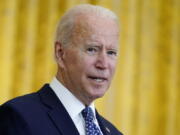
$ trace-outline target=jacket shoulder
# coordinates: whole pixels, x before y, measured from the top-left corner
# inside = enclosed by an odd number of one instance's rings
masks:
[[[46,90],[48,86],[48,84],[47,84],[43,86],[39,91],[32,93],[17,97],[8,101],[1,105],[0,106],[0,111],[2,111],[6,108],[7,108],[18,111],[19,113],[23,112],[23,114],[36,112],[38,109],[39,111],[41,107],[42,109],[42,105],[41,100],[39,94],[39,92],[43,90],[44,89]],[[32,109],[33,108],[35,109]]]
[[[25,107],[25,108],[30,104],[39,100],[38,99],[37,93],[30,93],[32,94],[28,94],[21,96],[17,97],[6,102],[0,106],[1,107],[5,106],[9,106],[9,107],[11,106],[14,107],[12,106],[16,107],[20,106],[21,107]]]
[[[39,94],[40,92],[49,88],[49,86],[50,85],[46,84],[45,85],[36,92],[35,92],[21,96],[19,96],[8,101],[1,105],[0,106],[0,107],[5,106],[19,107],[23,107],[26,108],[32,105],[38,105],[36,104],[40,103],[40,99]]]

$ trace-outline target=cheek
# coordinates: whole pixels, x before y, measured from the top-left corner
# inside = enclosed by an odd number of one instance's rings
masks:
[[[81,60],[82,65],[81,65],[84,69],[88,69],[87,70],[92,68],[95,62],[95,58],[94,58],[91,56],[83,55],[82,58],[82,62]]]
[[[84,56],[80,56],[82,57],[77,57],[73,59],[71,64],[71,68],[73,71],[76,76],[77,74],[77,77],[82,78],[82,76],[86,75],[86,73],[90,68],[89,61],[84,58]]]
[[[110,70],[111,76],[113,76],[116,69],[116,64],[117,66],[116,62],[112,62],[110,65]]]
[[[66,60],[67,66],[68,66],[72,69],[71,70],[75,71],[82,70],[80,69],[81,67],[82,62],[82,58],[78,53],[78,51],[72,51],[68,52],[66,56]]]

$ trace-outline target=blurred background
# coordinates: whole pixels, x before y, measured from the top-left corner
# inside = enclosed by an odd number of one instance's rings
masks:
[[[125,135],[180,135],[180,0],[0,0],[0,104],[14,97],[36,91],[45,83],[51,81],[56,71],[56,65],[53,57],[54,35],[57,23],[66,10],[78,4],[89,3],[96,5],[100,5],[110,9],[115,12],[120,19],[121,26],[120,31],[120,54],[116,74],[111,87],[103,99],[99,99],[96,103],[97,107],[100,113],[115,124]]]

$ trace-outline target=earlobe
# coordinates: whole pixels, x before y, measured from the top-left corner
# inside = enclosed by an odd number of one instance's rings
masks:
[[[59,66],[62,68],[64,68],[64,50],[61,43],[59,42],[55,42],[55,58],[58,65]]]

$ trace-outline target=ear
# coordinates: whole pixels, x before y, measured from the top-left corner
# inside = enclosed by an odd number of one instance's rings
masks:
[[[63,48],[61,43],[59,42],[55,42],[55,58],[57,63],[59,67],[64,68],[64,48]]]

